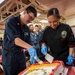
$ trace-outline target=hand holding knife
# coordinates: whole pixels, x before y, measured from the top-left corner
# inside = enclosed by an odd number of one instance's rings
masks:
[[[45,55],[45,59],[49,62],[52,63],[54,58],[55,57],[53,57],[49,54],[47,52],[48,49],[47,46],[43,45],[45,46],[42,46],[41,52],[43,52],[41,53]]]

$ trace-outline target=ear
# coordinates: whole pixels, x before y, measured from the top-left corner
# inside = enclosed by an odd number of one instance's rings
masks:
[[[25,10],[24,9],[23,14],[26,14],[28,12]]]

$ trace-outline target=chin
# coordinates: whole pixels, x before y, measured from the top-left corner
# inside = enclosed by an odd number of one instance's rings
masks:
[[[56,29],[56,27],[51,27],[54,29]]]
[[[23,24],[28,24],[28,22],[27,22]]]

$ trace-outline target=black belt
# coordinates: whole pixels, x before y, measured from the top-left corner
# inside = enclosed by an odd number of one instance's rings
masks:
[[[5,50],[9,52],[16,53],[16,54],[22,52],[23,50],[22,49],[18,50],[20,49],[15,50],[17,49],[13,50],[10,50],[6,48],[2,48]]]

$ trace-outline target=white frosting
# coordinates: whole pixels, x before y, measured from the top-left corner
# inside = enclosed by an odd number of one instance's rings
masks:
[[[55,66],[50,67],[52,66],[44,66],[42,67],[36,68],[35,70],[27,74],[26,75],[49,75],[55,67]],[[25,75],[25,74],[24,72],[22,75]]]

